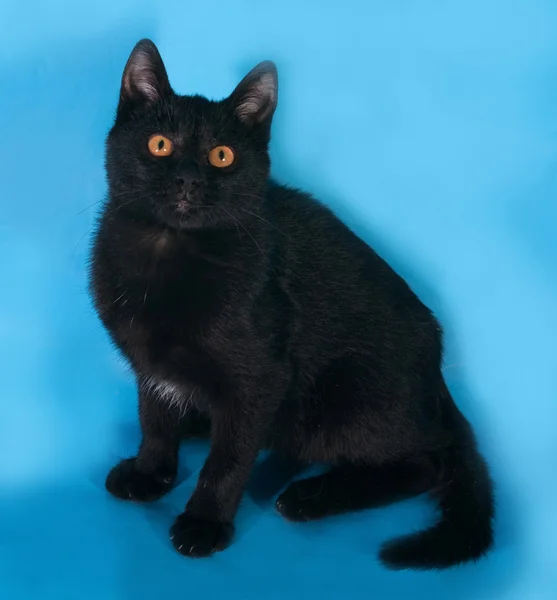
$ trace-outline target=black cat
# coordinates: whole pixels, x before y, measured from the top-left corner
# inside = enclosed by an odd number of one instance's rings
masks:
[[[161,57],[153,43],[143,39],[134,49],[124,70],[116,121],[108,136],[106,163],[110,193],[99,223],[92,254],[91,287],[97,312],[118,348],[127,357],[137,377],[142,442],[137,457],[122,461],[107,477],[107,490],[121,499],[152,501],[171,489],[176,475],[179,442],[185,433],[211,425],[211,448],[195,491],[170,532],[175,548],[185,556],[200,557],[225,548],[232,541],[234,517],[257,454],[264,446],[305,463],[324,462],[332,465],[327,473],[292,483],[277,500],[277,510],[286,518],[298,522],[381,505],[426,492],[432,494],[442,510],[438,522],[430,529],[387,543],[381,550],[382,561],[393,568],[441,568],[481,557],[492,547],[493,491],[487,466],[477,451],[473,431],[452,400],[441,373],[442,335],[440,325],[403,280],[370,248],[310,195],[271,182],[268,149],[271,122],[277,102],[277,71],[271,62],[262,63],[245,77],[229,98],[216,103],[200,96],[179,96],[172,91]]]

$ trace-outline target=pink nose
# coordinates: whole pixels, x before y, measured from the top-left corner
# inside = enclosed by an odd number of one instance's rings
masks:
[[[189,204],[187,200],[181,200],[176,203],[175,207],[177,211],[181,213],[186,212],[189,206]]]

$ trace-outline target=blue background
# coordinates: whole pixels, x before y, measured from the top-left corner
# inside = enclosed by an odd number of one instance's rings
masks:
[[[252,1],[209,2],[113,0],[84,2],[0,0],[0,597],[54,599],[283,598],[555,599],[557,589],[557,1],[438,0]],[[447,334],[445,374],[459,404],[475,426],[498,485],[497,550],[480,564],[438,573],[387,572],[375,557],[381,541],[430,522],[433,509],[423,500],[304,526],[287,524],[266,504],[247,496],[239,514],[237,543],[229,550],[203,562],[183,559],[172,550],[166,532],[191,492],[207,448],[200,442],[185,445],[181,486],[151,507],[122,504],[107,496],[102,486],[107,469],[120,457],[134,453],[139,438],[131,376],[113,352],[92,311],[85,289],[86,256],[98,203],[104,194],[103,141],[115,109],[121,72],[134,42],[147,35],[158,43],[176,91],[222,98],[257,61],[270,58],[278,62],[281,89],[272,150],[276,177],[315,192],[392,263],[444,322]]]

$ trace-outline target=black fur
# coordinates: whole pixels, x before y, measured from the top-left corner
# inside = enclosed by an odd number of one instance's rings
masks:
[[[122,462],[108,475],[107,488],[120,498],[144,501],[159,497],[171,488],[176,474],[178,447],[183,434],[211,428],[212,446],[193,495],[172,529],[173,542],[179,553],[201,557],[226,547],[232,539],[234,517],[258,452],[265,446],[305,463],[329,462],[332,469],[323,475],[293,483],[277,500],[278,511],[289,520],[304,521],[346,511],[378,506],[429,491],[437,500],[441,511],[439,522],[428,530],[385,544],[380,555],[392,568],[439,568],[481,558],[492,546],[493,497],[490,477],[468,424],[451,399],[441,374],[442,336],[440,325],[405,282],[373,251],[327,209],[306,194],[275,184],[269,178],[268,142],[277,96],[277,78],[273,63],[264,63],[249,74],[230,97],[220,102],[174,94],[156,47],[145,39],[136,46],[126,66],[116,120],[107,142],[109,197],[99,223],[92,254],[91,283],[96,309],[117,347],[127,357],[137,377],[143,439],[137,457]],[[174,142],[174,155],[156,159],[146,150],[149,135],[162,133]],[[233,148],[237,161],[221,170],[208,164],[207,153],[218,144]]]

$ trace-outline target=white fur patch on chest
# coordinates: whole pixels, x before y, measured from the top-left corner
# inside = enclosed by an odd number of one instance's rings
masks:
[[[143,378],[142,386],[144,390],[154,395],[160,400],[180,409],[180,415],[183,416],[192,404],[195,392],[195,388],[191,390],[185,390],[180,386],[168,380],[160,379],[156,377]]]

